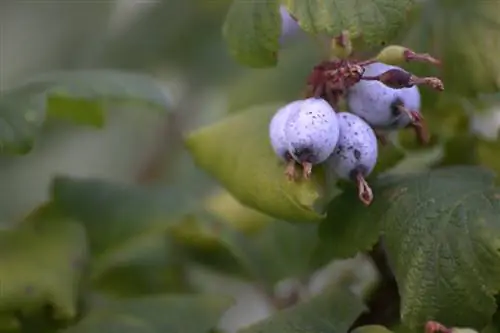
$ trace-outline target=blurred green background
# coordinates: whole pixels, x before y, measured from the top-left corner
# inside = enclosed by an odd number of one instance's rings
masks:
[[[161,201],[149,191],[133,193],[140,198],[119,201],[113,208],[105,196],[113,197],[115,188],[94,187],[88,203],[76,202],[73,210],[85,218],[105,223],[115,218],[117,229],[123,221],[141,222],[148,213],[153,217],[178,218],[176,214],[168,215],[169,206],[198,212],[200,206],[216,211],[235,224],[250,230],[266,224],[266,217],[242,207],[202,171],[195,167],[182,142],[183,133],[221,119],[229,114],[259,103],[290,101],[300,96],[308,70],[324,55],[316,41],[299,32],[283,43],[278,67],[269,69],[245,69],[230,58],[221,35],[221,27],[231,0],[160,0],[44,1],[2,0],[0,4],[0,91],[6,91],[37,74],[60,70],[110,68],[145,73],[158,79],[172,103],[170,112],[152,111],[146,107],[128,106],[112,107],[107,111],[106,125],[101,129],[76,125],[60,120],[46,122],[33,150],[25,156],[0,156],[0,223],[5,227],[12,226],[50,198],[51,184],[55,176],[98,179],[132,188],[153,185],[161,193]],[[426,0],[415,13],[411,25],[394,41],[443,58],[445,64],[441,71],[420,65],[408,67],[420,74],[440,75],[449,89],[442,96],[424,91],[424,113],[436,138],[434,145],[428,148],[414,147],[412,135],[403,132],[398,139],[404,148],[398,153],[388,150],[382,161],[399,172],[423,169],[438,165],[479,164],[500,171],[498,134],[500,111],[497,106],[498,79],[500,74],[498,18],[489,16],[497,6],[498,1],[489,1],[490,6],[463,1]],[[219,271],[230,272],[229,256],[222,250],[211,252],[197,242],[193,229],[186,227],[175,235],[190,239],[189,250],[175,244],[168,250],[175,262],[182,261],[185,255],[191,258],[181,278],[189,282],[189,287],[174,285],[173,290],[197,289],[238,296],[238,305],[223,317],[220,326],[230,332],[268,315],[272,309],[268,299],[258,293],[254,284]],[[268,260],[267,267],[276,266],[277,261],[292,266],[296,254],[312,248],[316,230],[277,228],[261,238],[262,244],[253,244]],[[360,256],[351,260],[334,262],[324,275],[315,276],[307,292],[319,292],[322,286],[341,277],[344,271],[353,272],[355,289],[373,279],[375,273],[367,260]],[[99,289],[126,294],[128,286],[136,283],[132,273],[118,273],[118,278],[109,277],[110,289],[104,273],[96,284]],[[277,273],[266,272],[262,280],[278,282],[289,273],[301,276],[301,268],[288,267]],[[289,232],[291,246],[285,250],[268,247],[276,241],[275,233]],[[59,191],[71,197],[71,186],[61,181]],[[186,216],[183,221],[185,226],[195,225],[197,217]],[[106,270],[99,261],[92,268]],[[82,186],[75,197],[82,196]],[[117,287],[122,279],[125,288]],[[474,74],[464,74],[468,68]],[[368,55],[375,50],[365,50]]]

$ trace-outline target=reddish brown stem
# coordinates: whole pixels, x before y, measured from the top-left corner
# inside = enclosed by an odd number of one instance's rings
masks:
[[[408,62],[412,61],[423,62],[432,64],[436,66],[440,66],[441,65],[441,61],[437,59],[426,53],[424,54],[420,54],[413,51],[409,49],[406,49],[404,53],[405,60]]]
[[[307,162],[303,162],[302,164],[303,172],[303,178],[307,180],[310,179],[312,172],[312,167],[313,167],[312,163]]]
[[[284,173],[289,181],[294,181],[296,178],[296,162],[292,159],[290,159],[286,164],[285,171]]]
[[[358,189],[358,197],[361,202],[367,206],[368,206],[372,203],[373,199],[373,193],[371,188],[364,178],[364,176],[360,173],[359,172],[356,176],[356,180]]]

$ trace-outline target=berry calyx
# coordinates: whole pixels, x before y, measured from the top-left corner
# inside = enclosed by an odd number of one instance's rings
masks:
[[[444,91],[444,86],[441,80],[435,77],[422,77],[422,78],[402,70],[391,70],[376,76],[363,76],[366,67],[380,61],[377,57],[366,60],[356,60],[351,57],[339,59],[334,58],[321,62],[313,68],[307,79],[306,98],[313,97],[325,99],[334,109],[338,109],[338,104],[341,98],[345,96],[347,90],[361,80],[372,80],[379,81],[395,89],[399,89],[406,88],[418,85],[426,85],[438,91]],[[426,54],[419,54],[407,48],[396,46],[391,46],[381,53],[380,57],[385,54],[393,60],[399,57],[408,61],[425,61],[434,64],[439,64],[438,60]],[[340,36],[335,37],[331,42],[332,53],[335,55],[336,50],[345,48],[352,57],[351,43],[347,32],[343,32]]]

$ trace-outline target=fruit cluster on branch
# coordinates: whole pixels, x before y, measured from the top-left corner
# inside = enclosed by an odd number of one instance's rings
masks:
[[[445,90],[442,81],[435,77],[419,77],[401,68],[387,63],[406,61],[420,61],[440,66],[440,61],[427,54],[419,54],[401,46],[389,46],[383,49],[376,58],[365,60],[351,59],[352,49],[347,33],[332,39],[332,49],[342,49],[345,58],[334,58],[323,61],[314,66],[306,82],[307,89],[305,98],[290,103],[279,109],[271,121],[269,129],[271,144],[277,156],[285,162],[285,175],[292,181],[298,178],[296,170],[297,165],[301,166],[303,179],[309,179],[314,165],[325,164],[328,172],[332,172],[340,178],[353,181],[357,185],[359,199],[367,206],[373,201],[373,193],[366,179],[376,165],[378,154],[377,140],[386,145],[386,133],[412,127],[420,144],[427,144],[430,138],[425,121],[420,112],[421,99],[418,86],[427,86],[438,91]],[[339,101],[345,99],[348,113],[339,109]]]

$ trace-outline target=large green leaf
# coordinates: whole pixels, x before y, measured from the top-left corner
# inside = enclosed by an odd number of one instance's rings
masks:
[[[347,290],[332,288],[306,302],[300,303],[290,308],[283,310],[264,320],[250,326],[239,331],[239,333],[272,333],[317,332],[345,333],[357,318],[365,309],[360,299]]]
[[[500,9],[499,1],[475,1],[459,0],[451,2],[446,0],[420,2],[421,10],[419,18],[412,26],[410,33],[405,42],[407,46],[430,53],[442,60],[439,74],[446,86],[446,92],[454,93],[460,96],[476,96],[482,92],[497,92],[499,87],[500,60],[496,56],[500,51],[499,33],[500,25],[500,19],[496,14]],[[425,70],[429,76],[429,67],[425,65]]]
[[[255,107],[226,118],[217,123],[201,129],[189,135],[186,140],[186,144],[196,163],[216,179],[243,204],[282,220],[299,222],[316,221],[323,217],[323,204],[329,195],[321,168],[316,168],[313,172],[312,180],[306,181],[290,182],[284,175],[284,167],[271,148],[268,131],[269,122],[276,111],[281,105],[274,104]]]
[[[51,205],[45,205],[36,210],[25,220],[11,229],[0,230],[0,278],[2,291],[0,295],[0,311],[13,311],[18,310],[29,312],[39,309],[48,304],[52,305],[56,311],[56,316],[62,319],[70,319],[76,315],[76,308],[80,290],[80,284],[87,257],[87,244],[83,228],[77,223],[60,215]]]
[[[242,64],[256,68],[276,66],[278,60],[279,38],[281,30],[281,20],[279,12],[279,0],[234,0],[228,12],[223,28],[223,35],[228,45],[231,55]]]
[[[99,333],[103,332],[148,333],[170,332],[175,333],[208,333],[210,329],[215,328],[220,318],[227,309],[232,305],[233,301],[225,297],[208,295],[192,295],[166,296],[160,295],[148,297],[125,299],[107,302],[94,308],[76,325],[63,331],[65,333]]]
[[[165,230],[178,219],[177,214],[182,208],[182,198],[170,189],[124,185],[91,179],[75,179],[59,177],[55,179],[52,185],[52,200],[64,213],[82,223],[86,228],[92,253],[92,280],[99,286],[111,286],[132,281],[131,294],[136,289],[143,292],[152,292],[168,287],[164,284],[169,282],[172,266],[178,265],[176,252],[168,242]],[[116,288],[121,291],[126,291],[126,288]],[[122,273],[127,279],[121,278]]]
[[[415,0],[369,0],[361,2],[357,1],[329,0],[311,0],[307,1],[299,0],[282,0],[283,4],[287,7],[291,14],[298,19],[298,22],[302,29],[313,34],[327,34],[332,37],[340,34],[343,30],[347,30],[354,36],[360,36],[364,42],[370,45],[380,45],[389,41],[399,34],[401,30],[408,21],[408,13],[412,8],[414,4]]]
[[[412,329],[419,328],[430,318],[455,326],[481,328],[488,324],[496,309],[494,296],[500,289],[500,254],[497,247],[500,242],[500,190],[494,188],[492,174],[480,168],[466,167],[456,167],[435,170],[408,178],[382,193],[382,197],[391,202],[390,207],[384,215],[384,237],[389,259],[397,280],[401,298],[401,315],[403,322]]]
[[[421,173],[381,179],[373,184],[375,199],[372,205],[367,208],[348,198],[355,194],[346,192],[331,203],[328,219],[320,227],[323,250],[339,257],[349,256],[372,245],[382,231],[390,264],[394,271],[402,300],[401,315],[403,323],[411,329],[420,330],[427,319],[431,318],[456,326],[482,328],[489,322],[496,308],[494,296],[500,290],[500,283],[497,277],[500,272],[500,255],[497,250],[500,239],[500,222],[498,218],[500,206],[500,190],[494,188],[493,173],[477,167],[450,167]]]
[[[103,125],[105,116],[105,106],[111,103],[135,102],[160,109],[170,108],[170,101],[166,94],[155,80],[145,75],[111,70],[82,70],[74,71],[53,72],[37,76],[10,90],[4,92],[0,98],[0,151],[23,154],[29,152],[40,129],[48,116],[58,118],[70,119],[75,122],[99,127]]]

